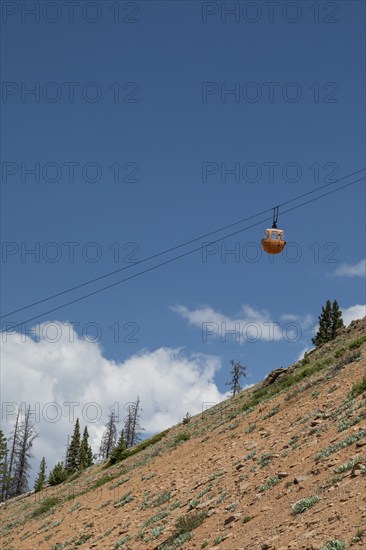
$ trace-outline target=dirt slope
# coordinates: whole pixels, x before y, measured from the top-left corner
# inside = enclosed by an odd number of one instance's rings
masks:
[[[332,342],[321,347],[277,377],[273,375],[260,384],[190,420],[188,424],[173,427],[158,441],[109,469],[103,464],[92,467],[72,481],[1,507],[2,549],[124,549],[171,550],[176,548],[191,549],[249,550],[320,549],[330,540],[344,542],[347,548],[366,548],[366,494],[366,390],[362,389],[358,396],[349,397],[352,387],[366,375],[366,318],[353,323]],[[298,504],[296,514],[292,506],[302,499],[311,499]],[[330,550],[342,549],[343,545],[332,545]]]

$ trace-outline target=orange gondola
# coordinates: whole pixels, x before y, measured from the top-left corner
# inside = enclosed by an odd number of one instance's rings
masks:
[[[278,212],[279,207],[274,208],[274,212],[272,228],[265,230],[265,236],[261,241],[262,247],[265,252],[269,254],[276,254],[281,253],[285,246],[287,242],[283,239],[284,235],[284,231],[277,228]]]

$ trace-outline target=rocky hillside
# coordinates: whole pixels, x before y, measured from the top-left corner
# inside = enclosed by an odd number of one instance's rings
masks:
[[[259,384],[193,418],[187,423],[178,425],[134,448],[129,457],[112,467],[101,464],[90,468],[81,475],[63,484],[2,506],[2,549],[133,549],[161,550],[184,549],[257,550],[366,548],[366,318],[353,323],[333,341],[312,352],[303,360],[287,369],[275,371]]]

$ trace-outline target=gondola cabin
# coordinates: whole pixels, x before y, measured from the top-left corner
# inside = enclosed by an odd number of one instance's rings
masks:
[[[287,242],[283,239],[284,235],[284,231],[280,229],[274,228],[273,227],[265,230],[264,237],[261,241],[262,247],[265,252],[269,254],[276,254],[281,253],[285,246]]]

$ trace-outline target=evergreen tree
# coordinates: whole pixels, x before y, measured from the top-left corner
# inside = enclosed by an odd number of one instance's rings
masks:
[[[63,462],[58,462],[54,468],[51,471],[48,478],[48,483],[52,486],[57,485],[61,483],[66,480],[67,476],[67,472],[64,466]]]
[[[241,377],[245,377],[246,375],[246,367],[241,365],[239,362],[234,362],[236,361],[232,360],[230,362],[233,368],[232,367],[231,373],[232,377],[230,382],[226,382],[226,385],[230,385],[231,387],[232,395],[234,396],[241,391],[242,388],[240,382]]]
[[[80,447],[81,443],[80,428],[79,419],[77,419],[74,427],[74,431],[69,445],[67,450],[66,465],[66,471],[68,475],[72,474],[78,470],[80,465]]]
[[[31,411],[29,406],[25,413],[24,418],[18,425],[17,430],[17,437],[15,443],[15,453],[13,465],[13,479],[11,485],[12,489],[11,496],[17,496],[28,490],[28,480],[30,468],[30,459],[32,456],[31,451],[33,444],[33,442],[37,435],[35,428],[31,421]]]
[[[90,467],[93,463],[93,455],[91,447],[88,440],[89,436],[87,427],[85,427],[82,440],[80,445],[79,460],[79,469],[83,470],[84,469]]]
[[[126,450],[127,446],[126,445],[124,430],[122,430],[116,446],[112,451],[110,455],[110,459],[109,464],[111,465],[122,460],[123,456],[123,454]]]
[[[8,480],[8,465],[7,461],[8,457],[7,441],[2,431],[0,429],[0,503],[6,499],[6,492]]]
[[[99,453],[102,459],[108,458],[116,445],[117,433],[115,414],[113,410],[109,416],[108,421],[106,425],[106,429],[102,437]]]
[[[337,333],[340,329],[344,327],[344,323],[342,317],[342,312],[336,300],[334,300],[332,306],[332,339],[336,338]]]
[[[312,343],[316,346],[334,339],[337,334],[338,330],[344,326],[342,318],[342,313],[340,309],[336,300],[335,300],[332,305],[330,300],[327,300],[325,307],[322,307],[322,312],[319,318],[319,325],[317,335],[312,339]]]
[[[46,462],[44,456],[41,461],[40,466],[39,472],[37,478],[35,482],[34,488],[35,492],[39,492],[39,491],[43,490],[46,480]]]

